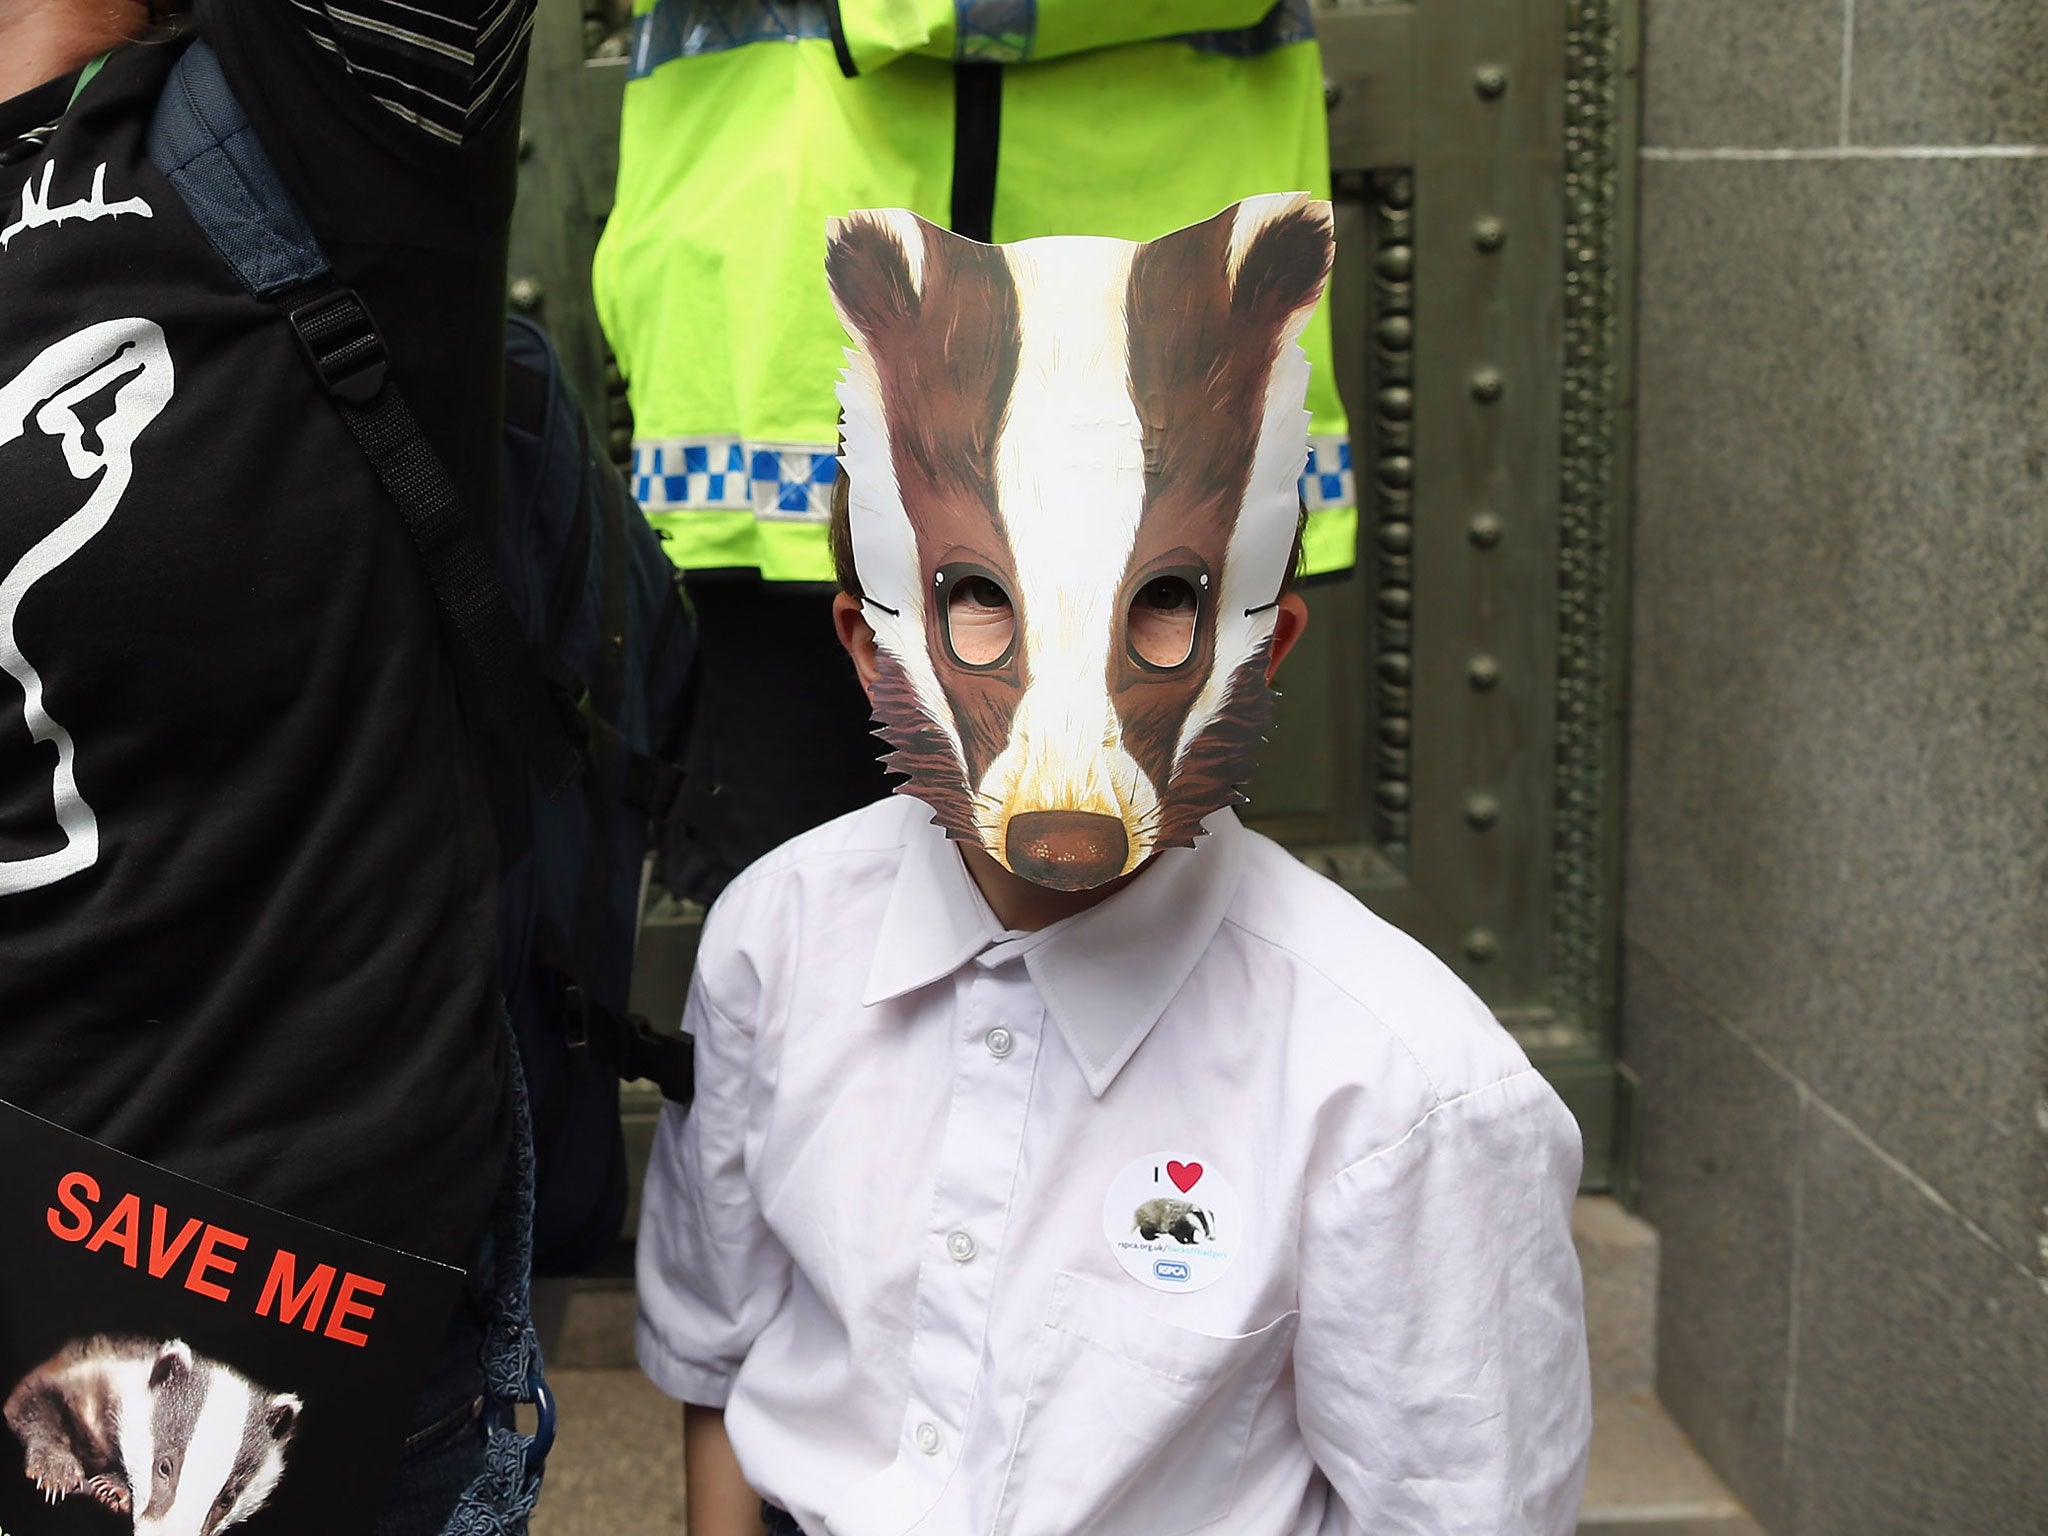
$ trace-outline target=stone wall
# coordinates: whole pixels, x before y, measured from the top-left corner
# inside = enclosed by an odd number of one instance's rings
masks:
[[[2048,1163],[2048,147],[2048,5],[2039,0],[1645,0],[1646,20],[1623,1054],[1643,1078],[1643,1208],[1663,1239],[1658,1388],[1669,1409],[1774,1536],[2038,1536],[2048,1529]]]

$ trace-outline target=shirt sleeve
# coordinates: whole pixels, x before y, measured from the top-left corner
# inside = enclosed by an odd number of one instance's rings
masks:
[[[747,1176],[748,1104],[753,1033],[747,1022],[730,1015],[711,1001],[701,955],[684,1020],[695,1041],[696,1092],[688,1111],[664,1104],[644,1188],[637,1249],[637,1357],[642,1369],[661,1390],[688,1403],[723,1409],[740,1366],[762,1329],[778,1310],[789,1286],[791,1260],[766,1224]]]
[[[1300,1428],[1345,1517],[1323,1529],[1358,1536],[1566,1536],[1575,1530],[1591,1428],[1590,1393],[1580,1274],[1569,1224],[1583,1156],[1579,1130],[1569,1113],[1537,1072],[1526,1070],[1436,1107],[1399,1142],[1335,1174],[1309,1196],[1304,1214],[1296,1369]]]

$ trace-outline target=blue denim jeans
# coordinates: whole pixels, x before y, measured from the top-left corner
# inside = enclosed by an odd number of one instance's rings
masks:
[[[533,1155],[526,1099],[514,1059],[515,1122],[513,1144],[487,1231],[427,1388],[415,1407],[413,1425],[374,1536],[524,1536],[554,1433],[554,1410],[545,1383],[529,1305]],[[513,1404],[535,1403],[539,1422],[532,1438],[513,1425]]]

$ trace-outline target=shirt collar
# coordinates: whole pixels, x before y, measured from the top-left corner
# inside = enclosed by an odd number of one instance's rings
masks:
[[[1031,934],[1005,933],[943,830],[917,817],[909,831],[862,998],[871,1007],[937,981],[973,959],[990,966],[1020,957],[1097,1098],[1103,1094],[1182,987],[1211,941],[1237,891],[1246,854],[1247,835],[1229,808],[1210,815],[1194,848],[1167,848],[1130,884],[1097,906]]]
[[[944,830],[921,812],[921,803],[912,801],[902,854],[862,997],[862,1005],[871,1007],[927,985],[949,974],[1003,936],[1003,931]]]

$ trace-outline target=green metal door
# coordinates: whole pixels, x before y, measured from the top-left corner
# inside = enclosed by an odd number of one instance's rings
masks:
[[[1586,1132],[1588,1188],[1627,1180],[1627,1091],[1614,1062],[1621,691],[1636,0],[1354,0],[1319,7],[1340,247],[1332,297],[1340,387],[1350,414],[1360,502],[1360,564],[1348,579],[1310,589],[1311,630],[1288,665],[1280,725],[1255,781],[1249,819],[1442,955],[1494,1009],[1572,1106]],[[595,409],[611,413],[619,455],[627,436],[590,305],[587,272],[616,165],[613,137],[624,80],[623,20],[602,0],[542,0],[526,106],[527,142],[513,256],[514,299],[549,323]],[[654,1018],[677,1018],[695,933],[692,913],[663,908],[645,929],[635,999]],[[654,1100],[629,1087],[627,1121],[637,1140],[652,1126]]]
[[[1280,729],[1255,785],[1254,821],[1443,956],[1492,1007],[1574,1108],[1587,1134],[1587,1185],[1612,1183],[1627,1120],[1613,1054],[1619,782],[1628,289],[1632,197],[1635,12],[1628,0],[1415,0],[1319,10],[1340,243],[1333,302],[1340,387],[1351,415],[1360,504],[1360,566],[1344,586],[1310,594],[1314,623],[1290,669]]]

